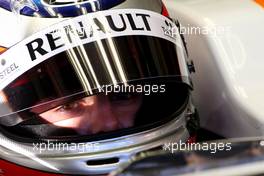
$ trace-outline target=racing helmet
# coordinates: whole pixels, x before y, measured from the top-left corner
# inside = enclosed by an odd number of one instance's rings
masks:
[[[6,50],[0,56],[0,154],[3,159],[31,168],[50,172],[68,174],[102,174],[107,173],[140,152],[157,148],[168,142],[186,141],[189,136],[188,121],[194,112],[194,108],[191,102],[190,92],[192,88],[186,57],[187,53],[184,41],[178,30],[177,23],[169,18],[165,8],[160,0],[63,0],[25,0],[21,1],[1,1],[0,18],[7,24],[0,29],[2,51]]]

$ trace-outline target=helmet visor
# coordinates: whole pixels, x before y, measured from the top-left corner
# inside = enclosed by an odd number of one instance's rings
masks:
[[[166,97],[175,101],[175,105],[169,110],[164,109],[164,113],[156,113],[160,117],[150,120],[153,122],[179,110],[188,97],[189,78],[186,70],[184,50],[180,36],[172,33],[172,27],[177,27],[170,20],[158,14],[143,10],[116,10],[108,12],[98,12],[90,16],[81,16],[58,24],[40,32],[26,39],[0,56],[7,61],[2,69],[1,91],[0,124],[5,127],[15,127],[20,125],[31,126],[47,125],[53,128],[66,129],[82,134],[96,134],[100,132],[107,132],[125,128],[133,127],[139,113],[145,105],[147,101],[156,99],[156,104],[163,104]],[[91,19],[93,23],[89,28],[85,27],[80,35],[77,29],[85,24],[86,19]],[[126,26],[131,28],[122,30],[116,27],[114,23]],[[23,61],[15,62],[7,60],[12,56]],[[18,54],[17,50],[21,49],[26,48],[27,54],[23,51]],[[53,32],[57,29],[63,29],[64,41],[61,30]],[[136,17],[141,22],[132,21]],[[99,18],[94,17],[100,14]],[[108,30],[117,30],[112,32]]]

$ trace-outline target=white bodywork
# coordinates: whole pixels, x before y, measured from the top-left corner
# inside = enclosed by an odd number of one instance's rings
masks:
[[[194,90],[194,100],[198,110],[201,120],[201,126],[226,137],[235,137],[264,135],[264,54],[263,50],[264,34],[264,8],[259,4],[252,0],[163,0],[168,9],[169,13],[172,18],[178,19],[184,28],[187,45],[189,52],[190,59],[194,61],[196,72],[193,76]],[[185,32],[188,27],[189,31]],[[200,35],[198,28],[201,30]]]

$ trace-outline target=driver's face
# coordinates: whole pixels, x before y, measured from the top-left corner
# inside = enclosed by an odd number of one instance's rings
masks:
[[[39,116],[45,120],[59,127],[64,127],[71,128],[75,130],[80,134],[95,134],[101,132],[106,132],[113,131],[119,129],[125,128],[132,127],[134,123],[135,116],[141,105],[142,101],[142,96],[138,95],[122,94],[117,94],[112,96],[100,95],[93,96],[84,98],[66,105],[61,106],[50,110],[40,114]]]

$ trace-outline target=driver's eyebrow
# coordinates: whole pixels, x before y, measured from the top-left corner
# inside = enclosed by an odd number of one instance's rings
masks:
[[[53,110],[69,103],[76,102],[76,101],[80,101],[85,97],[81,98],[77,98],[73,97],[64,98],[56,99],[56,97],[49,97],[35,103],[35,105],[31,107],[30,112],[32,112],[36,114],[40,114],[45,112],[49,110]],[[106,97],[110,98],[114,95],[123,95],[123,93],[115,93],[108,96]],[[134,98],[140,95],[138,94],[129,93],[133,96],[130,97]],[[100,95],[103,96],[107,96],[105,95]],[[95,95],[94,95],[92,96],[97,96]],[[90,97],[92,97],[91,95]]]
[[[55,99],[57,98],[55,98],[49,97],[51,98],[47,98],[36,103],[35,104],[30,110],[30,112],[37,113],[35,114],[40,114],[45,112],[49,110],[51,110],[64,105],[70,102],[71,100],[70,98],[58,100]]]
[[[43,112],[44,109],[46,109],[47,104],[52,101],[52,98],[47,98],[49,99],[46,99],[39,101],[36,103],[35,104],[30,110],[30,112],[36,113],[37,114],[41,114],[39,113]]]
[[[84,98],[71,97],[63,98],[58,99],[54,97],[51,97],[44,99],[35,103],[35,105],[31,107],[30,112],[37,113],[35,114],[40,114],[46,112],[46,111],[54,109],[60,107],[69,103],[76,102],[76,101],[80,101]]]

